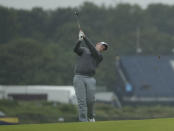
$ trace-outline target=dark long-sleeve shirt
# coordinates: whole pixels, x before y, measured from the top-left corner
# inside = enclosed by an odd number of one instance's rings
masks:
[[[95,75],[95,71],[97,67],[102,60],[103,58],[100,52],[97,51],[95,47],[90,40],[86,37],[84,37],[85,44],[86,44],[88,48],[85,47],[81,47],[81,41],[78,41],[74,49],[74,51],[78,56],[77,62],[75,68],[75,74],[89,76],[93,76]]]

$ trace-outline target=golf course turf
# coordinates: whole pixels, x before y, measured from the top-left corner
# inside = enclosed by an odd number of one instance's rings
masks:
[[[91,123],[86,122],[86,123],[81,122],[73,123],[63,123],[45,124],[38,124],[20,125],[2,126],[0,126],[0,131],[174,131],[174,119],[172,118],[168,118],[170,119],[159,119],[141,120],[131,120],[113,121],[107,121]]]

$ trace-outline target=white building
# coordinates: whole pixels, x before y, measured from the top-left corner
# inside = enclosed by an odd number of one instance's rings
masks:
[[[117,96],[114,92],[99,92],[95,94],[96,102],[106,103],[110,104],[115,105],[120,108],[122,107],[122,106]]]
[[[0,85],[0,99],[9,99],[26,100],[44,100],[52,102],[56,102],[67,103],[77,104],[77,102],[74,87],[72,86],[39,86],[41,85],[33,86],[6,86],[2,85],[1,87]]]
[[[72,86],[56,86],[38,85],[34,85],[16,86],[17,85],[13,86],[0,85],[0,99],[20,100],[26,100],[24,101],[35,100],[43,100],[51,102],[57,102],[69,104],[77,104],[77,99],[75,93],[74,87]],[[97,91],[96,95],[95,93],[96,102],[99,102],[111,104],[116,103],[118,107],[121,107],[121,105],[115,93],[111,92],[105,92],[107,91],[100,92],[102,91]]]

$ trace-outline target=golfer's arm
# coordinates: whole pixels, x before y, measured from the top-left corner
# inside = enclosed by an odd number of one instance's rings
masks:
[[[74,48],[74,52],[79,55],[82,55],[83,51],[84,50],[80,47],[81,41],[77,41],[77,42]]]
[[[90,43],[90,41],[85,35],[84,39],[85,43],[88,47],[94,57],[95,57],[99,60],[103,59],[102,58],[102,57],[98,52],[92,43],[91,41]]]

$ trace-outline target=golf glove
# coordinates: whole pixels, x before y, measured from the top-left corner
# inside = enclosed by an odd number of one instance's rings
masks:
[[[79,35],[79,40],[82,41],[85,35],[83,31],[80,30]]]

